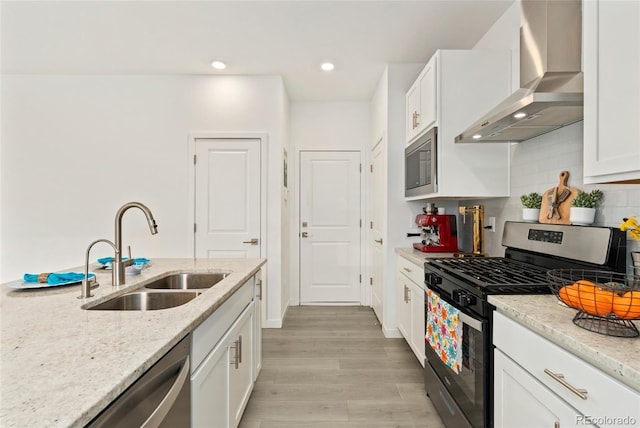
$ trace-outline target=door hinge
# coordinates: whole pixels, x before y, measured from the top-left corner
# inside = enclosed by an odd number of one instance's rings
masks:
[[[194,222],[193,229],[193,230],[195,234],[197,230],[196,225]]]
[[[362,283],[362,276],[360,273],[359,278],[359,283]]]
[[[373,279],[374,278],[370,277],[370,282],[369,280],[370,285],[373,285]]]
[[[197,155],[194,154],[193,156],[193,160],[194,166],[197,162]]]
[[[360,219],[359,223],[359,227],[362,228],[362,219]]]
[[[359,166],[359,172],[362,172],[362,163],[360,163]]]
[[[373,164],[371,164],[370,167],[370,172],[373,172]]]
[[[374,222],[370,221],[370,229],[373,229],[373,223]]]

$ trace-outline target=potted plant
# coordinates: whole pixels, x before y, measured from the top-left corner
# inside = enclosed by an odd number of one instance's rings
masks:
[[[570,219],[571,224],[578,225],[590,225],[594,222],[597,203],[598,204],[603,196],[602,191],[595,189],[588,193],[581,190],[571,202]]]
[[[542,202],[542,196],[535,192],[527,194],[520,195],[520,199],[523,206],[523,211],[522,213],[523,221],[528,222],[537,222],[539,218],[540,210]]]

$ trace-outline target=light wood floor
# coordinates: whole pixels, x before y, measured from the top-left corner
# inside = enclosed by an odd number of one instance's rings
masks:
[[[425,393],[423,381],[423,369],[403,339],[385,339],[372,309],[363,307],[327,307],[305,306],[289,308],[282,329],[263,329],[263,366],[239,428],[418,428],[442,428],[442,422]]]

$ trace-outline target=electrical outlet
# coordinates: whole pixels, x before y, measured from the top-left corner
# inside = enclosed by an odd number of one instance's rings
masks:
[[[496,229],[496,217],[488,217],[488,221],[485,228],[487,230],[495,233]]]

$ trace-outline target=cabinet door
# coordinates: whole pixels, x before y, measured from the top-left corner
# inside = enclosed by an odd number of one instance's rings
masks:
[[[229,346],[229,427],[237,427],[242,417],[243,412],[253,388],[253,340],[254,302],[252,302],[239,319],[237,323],[232,330],[231,338],[231,342]]]
[[[517,427],[521,428],[558,427],[594,427],[585,416],[577,412],[559,397],[542,385],[531,375],[498,349],[494,353],[494,422],[496,428],[506,428]]]
[[[407,142],[411,141],[418,133],[418,126],[417,122],[421,107],[420,98],[420,79],[418,79],[408,91],[406,97],[406,138]]]
[[[403,273],[397,273],[397,302],[398,324],[398,328],[404,338],[409,342],[410,340],[410,330],[409,326],[410,320],[410,306],[408,303],[408,295],[410,291],[408,285],[409,281]]]
[[[420,108],[419,117],[417,118],[418,124],[418,133],[428,129],[435,125],[437,120],[437,94],[436,65],[437,57],[434,55],[425,68],[419,79],[420,85]]]
[[[423,289],[411,281],[409,284],[409,300],[411,318],[410,322],[411,328],[410,345],[417,357],[423,367],[425,362],[425,329],[426,331],[425,320],[424,293]]]
[[[640,180],[640,86],[640,1],[594,1],[583,2],[584,54],[584,183],[602,183],[618,181]]]
[[[229,367],[229,350],[228,346],[229,336],[228,333],[209,354],[191,378],[191,399],[192,427],[228,427]]]

